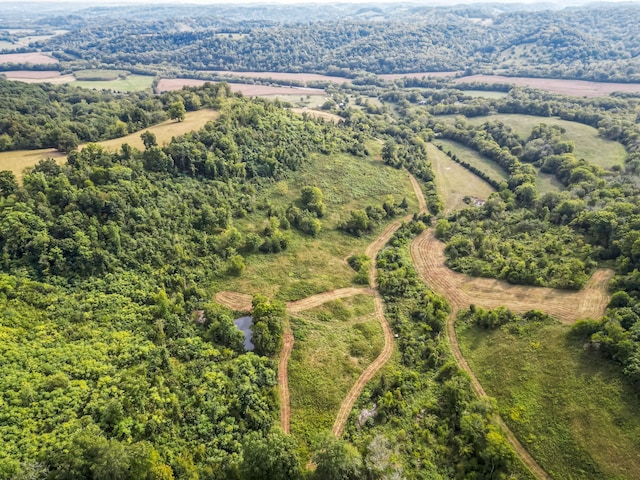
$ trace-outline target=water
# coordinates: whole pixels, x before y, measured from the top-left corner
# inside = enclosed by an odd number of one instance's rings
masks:
[[[248,316],[244,316],[234,320],[234,323],[238,329],[242,331],[245,337],[244,343],[244,347],[246,351],[254,351],[254,345],[252,342],[252,332],[251,328],[252,324],[252,317]]]

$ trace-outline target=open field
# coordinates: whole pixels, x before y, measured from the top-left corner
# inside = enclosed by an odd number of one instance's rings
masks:
[[[383,333],[380,324],[376,318],[371,318],[370,310],[365,315],[345,322],[332,316],[325,326],[318,322],[311,322],[300,320],[291,320],[296,341],[289,365],[289,382],[291,406],[291,431],[299,438],[309,441],[316,433],[331,430],[343,400],[362,372],[370,365],[383,348]],[[342,311],[350,309],[343,304],[339,307]],[[368,306],[373,307],[372,301]]]
[[[494,75],[473,75],[454,79],[458,83],[467,83],[478,82],[489,83],[510,84],[540,89],[555,93],[566,95],[591,97],[606,96],[613,92],[640,92],[640,84],[636,83],[624,83],[596,82],[577,80],[571,80],[540,78],[522,77],[510,77]]]
[[[502,416],[540,463],[554,479],[637,479],[640,471],[640,409],[637,402],[637,395],[622,376],[617,366],[594,351],[584,348],[583,341],[570,337],[566,325],[527,326],[511,333],[509,326],[490,331],[471,326],[461,325],[457,326],[458,339],[464,355],[489,395],[495,398]]]
[[[319,155],[296,174],[296,179],[278,182],[255,200],[257,205],[268,203],[277,207],[284,207],[300,198],[300,188],[306,185],[315,185],[322,190],[327,211],[322,220],[322,230],[316,238],[291,230],[289,246],[286,251],[275,255],[249,255],[245,272],[242,276],[226,280],[220,289],[246,293],[261,293],[287,301],[294,301],[322,292],[351,286],[355,273],[343,259],[354,253],[363,252],[367,245],[384,229],[381,225],[371,234],[358,238],[346,235],[336,230],[337,225],[346,219],[350,210],[382,203],[386,195],[391,194],[398,200],[407,197],[410,212],[417,211],[418,205],[408,173],[384,165],[380,160],[381,145],[377,142],[372,142],[366,146],[373,154],[373,158],[358,158],[347,154]],[[267,218],[264,210],[258,209],[245,218],[236,222],[244,231],[257,231],[264,227]]]
[[[78,81],[106,81],[115,80],[119,78],[128,76],[131,72],[123,70],[95,69],[89,69],[85,70],[74,71],[74,75]]]
[[[46,65],[59,63],[58,60],[42,53],[36,52],[29,53],[20,53],[4,54],[0,54],[0,64],[6,64],[10,63],[19,64],[29,63],[32,64],[46,64]]]
[[[283,87],[236,83],[228,83],[233,92],[240,92],[247,96],[257,96],[280,95],[284,96],[293,95],[299,96],[324,94],[321,89],[301,87]],[[186,79],[180,78],[178,79],[161,79],[158,84],[157,90],[160,92],[172,91],[181,89],[186,86],[202,86],[207,81],[196,79]]]
[[[21,81],[27,83],[45,83],[60,84],[72,82],[76,78],[72,75],[63,75],[58,71],[39,71],[19,70],[17,71],[10,71],[0,72],[0,75],[4,75],[7,79],[12,80]]]
[[[418,273],[428,286],[451,302],[453,307],[461,309],[467,308],[472,304],[486,308],[494,308],[503,305],[515,312],[522,312],[537,309],[555,317],[565,323],[572,323],[581,318],[601,318],[609,301],[608,285],[614,271],[606,269],[598,269],[581,291],[571,291],[529,286],[514,285],[496,279],[473,277],[453,271],[445,266],[445,244],[434,237],[433,229],[428,229],[411,244],[411,254]]]
[[[599,136],[597,129],[590,126],[575,122],[565,120],[555,117],[543,117],[519,114],[497,114],[493,115],[467,118],[467,122],[473,125],[479,125],[488,121],[500,121],[514,129],[521,138],[527,139],[534,127],[542,123],[549,125],[557,125],[567,130],[562,136],[563,140],[573,141],[575,145],[574,153],[577,159],[582,158],[593,164],[598,165],[604,168],[609,168],[615,165],[624,165],[624,160],[626,156],[626,152],[622,144]],[[442,120],[453,122],[456,116],[440,116]]]
[[[424,77],[436,77],[441,78],[450,77],[454,77],[457,72],[453,71],[446,71],[444,72],[419,72],[415,73],[395,74],[387,74],[377,75],[381,78],[387,81],[392,81],[403,78],[415,78],[420,79]]]
[[[347,78],[309,73],[266,72],[252,72],[230,71],[208,71],[205,73],[210,73],[225,76],[243,77],[270,80],[289,80],[306,83],[311,82],[329,82],[342,84],[343,83],[351,84],[352,80]]]
[[[489,177],[499,182],[508,179],[508,173],[493,161],[476,151],[465,145],[452,140],[442,139],[435,139],[432,144],[443,147],[445,151],[449,151],[461,160],[473,166],[484,173]]]
[[[444,201],[445,207],[444,212],[448,213],[456,209],[463,208],[467,206],[462,199],[466,196],[476,197],[485,201],[495,189],[482,179],[451,159],[432,144],[428,142],[427,147],[428,157],[433,166],[436,179],[436,183],[437,191]]]
[[[153,76],[132,74],[124,78],[117,78],[114,80],[77,80],[72,82],[72,85],[90,89],[102,90],[102,89],[115,91],[128,92],[139,91],[151,88],[154,78]]]
[[[212,110],[203,109],[198,111],[188,112],[183,122],[177,122],[170,120],[124,137],[98,142],[98,144],[112,151],[118,149],[124,142],[136,148],[143,150],[144,146],[139,134],[147,130],[155,134],[159,145],[167,144],[173,136],[177,136],[202,127],[209,121],[215,120],[217,113]],[[53,158],[60,163],[66,161],[66,155],[54,149],[43,149],[39,150],[29,150],[0,152],[0,170],[11,170],[20,182],[23,170],[38,163],[41,159]]]

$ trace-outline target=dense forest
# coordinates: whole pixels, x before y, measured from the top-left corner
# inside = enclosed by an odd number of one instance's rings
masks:
[[[112,67],[150,73],[206,74],[210,70],[312,72],[353,77],[362,71],[378,74],[435,71],[457,71],[628,82],[640,79],[639,40],[635,26],[639,11],[636,5],[594,6],[556,11],[529,11],[515,8],[383,6],[370,7],[336,6],[320,15],[310,14],[308,6],[288,10],[281,7],[265,7],[252,17],[249,10],[241,20],[233,8],[212,11],[205,8],[175,17],[161,11],[151,14],[142,7],[95,8],[41,21],[36,25],[40,28],[67,28],[71,32],[35,43],[31,47],[52,51],[62,62],[62,68]]]

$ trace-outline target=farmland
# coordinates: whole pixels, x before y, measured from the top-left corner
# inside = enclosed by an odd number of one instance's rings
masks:
[[[203,109],[195,112],[188,112],[183,122],[167,121],[144,130],[155,134],[160,146],[167,143],[174,137],[202,127],[207,122],[216,119],[216,113],[210,110]],[[13,172],[20,181],[25,168],[33,166],[42,159],[53,158],[58,162],[66,161],[66,155],[54,149],[37,150],[9,151],[0,153],[0,168]],[[127,143],[133,147],[143,150],[144,146],[140,137],[141,131],[120,138],[98,142],[98,144],[109,150],[114,151],[120,148],[123,143]]]
[[[277,95],[288,96],[293,95],[297,96],[306,95],[317,95],[323,91],[319,89],[296,87],[279,87],[254,84],[230,83],[229,85],[234,92],[240,92],[247,96],[264,96]],[[165,79],[160,80],[157,87],[158,92],[162,92],[178,90],[186,86],[199,86],[205,84],[206,80],[190,79]]]
[[[509,84],[529,87],[548,91],[554,93],[579,97],[597,97],[606,96],[613,92],[640,92],[640,83],[618,83],[596,82],[580,80],[555,79],[551,78],[517,77],[494,75],[473,75],[455,78],[455,82],[460,83],[472,83]]]
[[[151,88],[154,77],[146,75],[140,75],[130,74],[125,77],[106,80],[81,80],[82,76],[81,76],[71,83],[76,86],[91,89],[104,89],[123,92],[132,92],[139,91]]]
[[[22,64],[45,65],[59,64],[58,60],[50,56],[40,53],[33,52],[35,53],[22,53],[0,54],[0,64]]]

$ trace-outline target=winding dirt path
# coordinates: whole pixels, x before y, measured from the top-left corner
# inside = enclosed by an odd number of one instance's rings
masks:
[[[469,375],[473,389],[478,397],[484,398],[488,396],[461,352],[455,330],[455,319],[459,309],[466,308],[473,304],[487,308],[494,308],[503,305],[514,311],[522,312],[534,309],[542,310],[568,324],[585,317],[598,318],[603,315],[609,300],[607,286],[614,272],[607,269],[600,269],[595,272],[585,287],[579,291],[569,291],[538,287],[517,286],[493,279],[472,277],[452,271],[444,265],[445,260],[444,243],[435,238],[433,229],[429,229],[414,240],[410,247],[411,256],[419,275],[428,286],[446,298],[452,304],[452,311],[447,321],[446,332],[453,356],[458,366]],[[535,461],[499,415],[495,415],[494,420],[502,429],[514,450],[524,463],[537,478],[546,480],[551,478]]]
[[[283,345],[280,354],[278,364],[278,387],[280,403],[280,410],[281,428],[286,434],[290,434],[290,397],[288,379],[288,366],[294,343],[293,333],[291,329],[289,321],[287,320],[284,327],[283,340]]]
[[[291,302],[287,302],[287,310],[291,313],[295,313],[314,308],[330,301],[354,296],[363,294],[368,295],[373,295],[373,290],[365,287],[346,287],[348,288],[343,288],[321,293],[301,300]]]

